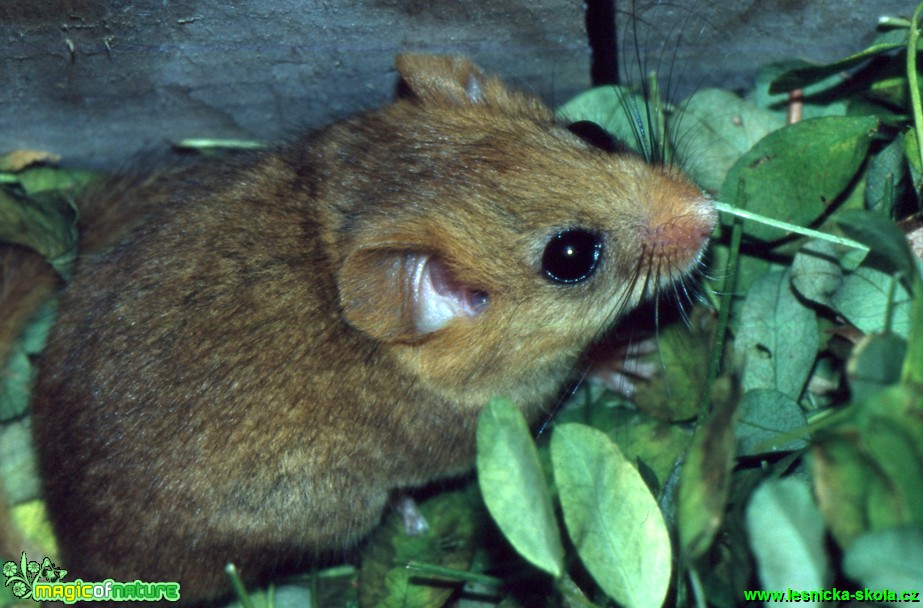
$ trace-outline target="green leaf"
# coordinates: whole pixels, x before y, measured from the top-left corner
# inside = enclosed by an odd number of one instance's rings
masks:
[[[866,588],[876,591],[886,589],[894,591],[909,590],[920,590],[923,579],[923,527],[918,526],[898,526],[867,533],[856,539],[846,552],[843,563],[845,572],[850,578],[857,581]]]
[[[803,305],[795,296],[789,284],[789,272],[770,272],[754,282],[747,294],[740,317],[739,333],[735,342],[735,351],[744,361],[744,375],[742,381],[744,391],[761,388],[772,389],[787,395],[791,399],[797,401],[800,397],[816,357],[819,341],[816,317],[813,311]]]
[[[729,91],[717,89],[702,89],[681,104],[681,111],[670,119],[671,130],[683,145],[679,147],[681,165],[690,178],[704,189],[714,192],[719,190],[728,172],[741,156],[766,135],[784,126],[784,120],[767,110],[757,107],[753,102],[743,99]]]
[[[691,420],[698,412],[700,395],[703,391],[707,374],[713,325],[710,313],[702,308],[693,311],[689,327],[680,323],[674,323],[663,328],[657,340],[657,351],[642,359],[642,364],[647,363],[658,369],[657,382],[639,382],[632,399],[637,408],[657,419],[669,421]]]
[[[99,178],[99,174],[94,172],[79,170],[65,170],[52,167],[41,166],[26,169],[17,174],[18,183],[28,195],[33,196],[40,193],[49,192],[58,192],[66,194],[70,192],[77,192],[93,181]]]
[[[836,221],[837,226],[850,237],[866,245],[879,256],[885,260],[897,272],[908,279],[918,274],[916,259],[911,250],[904,233],[893,221],[879,215],[861,211],[849,211],[837,216]]]
[[[865,203],[867,208],[885,217],[891,217],[904,189],[908,171],[906,157],[904,153],[904,137],[902,134],[871,158],[866,181]]]
[[[257,589],[245,589],[242,582],[239,583],[245,599],[239,599],[224,605],[223,608],[302,608],[314,606],[323,606],[327,608],[354,608],[359,605],[357,597],[355,568],[351,566],[336,566],[326,569],[314,570],[307,574],[271,584],[267,588]],[[239,582],[239,573],[234,574]],[[232,583],[236,590],[236,583]]]
[[[908,347],[901,376],[903,380],[923,385],[923,281],[920,276],[923,265],[912,252],[903,231],[892,221],[871,213],[857,211],[844,214],[836,220],[841,229],[851,237],[869,246],[871,250],[870,257],[882,260],[897,272],[898,277],[887,277],[875,275],[876,270],[865,265],[855,272],[869,283],[865,293],[875,300],[879,310],[874,311],[868,320],[868,304],[857,302],[862,285],[842,297],[849,296],[850,310],[856,321],[844,310],[844,315],[861,328],[859,324],[867,320],[873,324],[882,307],[888,313],[888,306],[892,307],[890,327],[885,327],[883,321],[879,321],[880,331],[890,330],[906,338]],[[912,292],[913,298],[907,301]]]
[[[684,455],[691,441],[691,434],[679,425],[666,423],[649,417],[643,413],[626,408],[620,408],[619,424],[606,433],[617,445],[626,458],[631,462],[641,462],[653,472],[658,482],[662,485],[674,469],[678,460]]]
[[[671,562],[670,539],[657,503],[635,467],[623,457],[617,447],[600,431],[578,424],[557,425],[552,436],[551,449],[556,484],[559,488],[562,508],[568,532],[586,568],[604,591],[621,605],[632,607],[660,606],[663,602],[670,580]]]
[[[841,546],[847,547],[853,539],[866,531],[869,525],[867,509],[871,494],[885,483],[881,476],[859,452],[860,443],[855,430],[831,434],[812,446],[812,470],[814,487],[820,509],[834,537]]]
[[[480,415],[477,433],[477,461],[478,479],[482,494],[489,511],[501,530],[516,550],[533,565],[557,578],[563,573],[563,548],[549,493],[535,446],[524,418],[521,413],[509,399],[494,397]]]
[[[0,175],[5,174],[15,174],[31,166],[45,163],[54,164],[61,160],[60,156],[46,151],[23,149],[18,149],[0,155]]]
[[[862,266],[845,278],[842,285],[833,295],[832,301],[835,309],[853,325],[866,334],[892,332],[906,339],[910,329],[910,317],[912,304],[909,292],[895,275],[867,266]]]
[[[9,354],[0,382],[0,422],[12,419],[20,416],[27,411],[36,375],[36,370],[28,354],[21,349],[14,346],[14,348]]]
[[[736,415],[736,403],[731,399],[719,403],[697,429],[685,463],[680,474],[677,518],[681,551],[685,561],[690,562],[702,555],[711,545],[724,517],[730,487],[731,475],[737,444],[735,435]]]
[[[641,463],[651,471],[659,484],[663,483],[674,470],[678,461],[685,455],[692,437],[691,433],[680,425],[667,423],[652,417],[624,401],[595,383],[583,383],[565,408],[555,415],[555,424],[572,422],[583,423],[606,433],[628,460],[634,463]]]
[[[43,351],[48,334],[56,318],[57,303],[53,301],[41,306],[27,323],[17,341],[12,345],[4,368],[0,367],[3,372],[0,376],[0,422],[21,416],[27,409],[36,373],[32,357]]]
[[[750,455],[779,451],[787,451],[801,449],[807,446],[806,440],[802,437],[807,426],[807,420],[804,412],[795,400],[777,391],[764,389],[757,389],[746,392],[741,403],[737,434],[739,442],[739,454]]]
[[[888,479],[890,500],[891,505],[901,505],[895,511],[899,523],[912,522],[923,525],[923,456],[909,427],[915,425],[919,430],[920,423],[911,419],[897,419],[893,417],[875,414],[863,427],[863,437],[869,456]],[[869,401],[869,406],[883,409],[887,406],[881,402],[894,397],[887,391],[883,391],[875,398]]]
[[[852,182],[863,163],[877,126],[877,118],[865,116],[832,116],[801,121],[769,134],[738,160],[729,172],[721,187],[719,200],[755,213],[800,226],[810,225],[830,211],[830,207]],[[785,236],[779,229],[750,221],[745,223],[745,236],[761,240],[771,240]]]
[[[39,497],[39,483],[36,460],[32,444],[31,427],[29,418],[23,418],[17,421],[7,422],[0,426],[0,477],[2,494],[10,504],[15,504]]]
[[[837,541],[845,548],[858,536],[867,531],[910,523],[923,524],[923,391],[922,385],[903,383],[892,385],[854,404],[842,412],[838,425],[820,432],[813,447],[814,483],[819,505]]]
[[[745,293],[753,283],[765,274],[778,267],[763,257],[759,257],[741,252],[738,259],[735,285],[737,293]],[[723,269],[727,268],[730,252],[729,247],[713,240],[710,246],[713,261],[711,267]],[[712,290],[719,293],[723,290],[720,282],[710,284]],[[719,226],[719,230],[729,234],[731,229],[727,226]],[[737,316],[732,314],[731,319],[732,324],[736,328],[738,321]],[[740,298],[733,305],[738,307]]]
[[[843,300],[837,303],[844,315],[854,324],[865,331],[892,331],[907,339],[908,347],[901,376],[903,380],[923,385],[923,281],[920,276],[923,265],[912,252],[903,231],[892,221],[869,212],[851,211],[837,218],[837,224],[847,235],[869,246],[871,261],[880,260],[896,272],[898,276],[890,276],[870,266],[860,267],[855,274],[862,283],[851,285],[852,289],[839,296]],[[891,315],[890,326],[886,326],[887,314]]]
[[[773,94],[786,92],[803,87],[858,65],[874,57],[899,49],[903,49],[907,42],[907,35],[906,30],[896,30],[880,35],[872,45],[864,50],[837,61],[822,65],[814,65],[796,68],[781,75],[770,86],[769,92]]]
[[[894,223],[887,219],[871,213],[857,211],[844,214],[836,220],[841,229],[853,238],[869,246],[873,253],[890,263],[908,285],[913,296],[907,317],[908,330],[906,335],[908,344],[908,350],[902,373],[903,380],[923,385],[923,279],[921,279],[921,264],[911,251],[905,235]]]
[[[639,132],[639,119],[646,126],[646,113],[647,101],[643,96],[628,88],[615,85],[608,85],[591,89],[575,97],[556,110],[556,116],[561,120],[569,123],[585,120],[593,122],[613,135],[636,152],[643,155],[642,144],[638,141],[642,137],[645,144],[649,141],[651,134]]]
[[[782,61],[761,66],[757,72],[754,98],[759,107],[771,110],[783,121],[787,116],[789,101],[789,91],[769,93],[773,82],[782,75],[794,70],[813,67],[811,63],[796,59]],[[802,101],[802,120],[819,116],[846,115],[846,104],[841,97],[833,94],[834,90],[848,80],[842,72],[837,72],[803,88],[801,97]]]
[[[792,478],[770,480],[761,485],[754,493],[746,511],[747,529],[763,588],[769,590],[789,589],[800,590],[812,590],[824,588],[829,582],[829,565],[824,542],[825,529],[823,519],[812,499],[810,488],[802,481]]]
[[[31,546],[43,549],[46,553],[57,554],[55,538],[52,526],[49,520],[45,503],[40,497],[14,505],[10,510],[11,520],[15,527]],[[0,556],[0,562],[2,562],[2,556]]]
[[[791,267],[791,283],[793,288],[803,297],[811,301],[829,308],[834,309],[833,296],[843,283],[843,270],[838,259],[837,246],[827,241],[815,240],[804,245],[794,257]]]
[[[441,493],[418,505],[428,525],[428,530],[421,534],[411,535],[407,533],[401,514],[395,509],[389,510],[382,524],[368,540],[363,551],[358,581],[358,590],[361,606],[418,606],[422,608],[443,606],[456,587],[441,580],[435,582],[406,567],[411,560],[463,571],[471,567],[477,530],[483,510],[476,489],[472,486],[465,489]]]
[[[25,246],[36,251],[51,262],[66,257],[70,262],[75,254],[77,240],[76,223],[76,212],[68,204],[58,199],[51,199],[41,202],[16,195],[9,191],[0,188],[0,240]]]
[[[877,103],[882,109],[877,112],[879,116],[893,124],[898,125],[905,125],[905,117],[893,114],[888,115],[887,108],[892,108],[896,111],[909,108],[912,104],[907,77],[907,68],[906,55],[902,53],[881,60],[879,64],[869,70],[869,77],[863,78],[861,82],[866,83],[867,91],[864,96],[868,101]],[[867,106],[866,113],[871,109]]]
[[[906,340],[893,333],[868,334],[860,340],[853,350],[847,363],[847,370],[852,398],[857,402],[871,397],[886,387],[896,383],[900,380],[902,366],[907,349]]]
[[[920,164],[920,152],[915,129],[910,129],[905,134],[903,140],[903,150],[905,158],[907,159],[913,182],[916,190],[920,191],[920,185],[923,180],[923,168]]]

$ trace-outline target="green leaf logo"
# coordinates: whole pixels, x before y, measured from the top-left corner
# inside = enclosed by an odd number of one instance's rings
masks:
[[[0,571],[6,579],[5,586],[9,586],[14,596],[20,599],[31,599],[34,584],[41,579],[51,582],[60,582],[68,572],[66,570],[59,568],[46,557],[42,563],[28,560],[25,552],[23,552],[20,563],[9,561],[4,562]]]

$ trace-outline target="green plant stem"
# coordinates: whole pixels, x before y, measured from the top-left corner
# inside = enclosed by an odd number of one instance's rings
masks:
[[[908,346],[904,361],[901,377],[901,381],[905,384],[911,384],[923,391],[923,365],[919,364],[923,361],[923,280],[919,272],[915,272],[909,278],[913,300],[911,306],[911,316],[910,329],[907,342]]]
[[[739,252],[742,236],[742,226],[740,221],[735,220],[732,227],[731,240],[725,271],[725,277],[719,302],[719,309],[715,332],[710,350],[711,354],[706,382],[700,400],[699,410],[701,415],[708,411],[712,386],[719,373],[724,351],[724,344],[729,324],[730,312],[736,283]]]
[[[316,568],[312,568],[310,579],[310,600],[312,605],[317,607],[318,603],[318,598],[320,597],[319,590],[319,576],[318,572]]]
[[[917,57],[916,47],[919,36],[919,21],[920,15],[923,10],[923,1],[917,7],[912,17],[908,32],[907,61],[907,75],[911,101],[911,108],[914,121],[914,127],[916,135],[918,151],[920,155],[920,166],[923,167],[923,134],[921,130],[923,126],[923,108],[917,75],[916,61]]]
[[[588,600],[583,592],[570,577],[566,574],[556,581],[556,587],[564,598],[567,606],[575,608],[599,608],[597,605]]]
[[[254,605],[240,577],[235,565],[232,563],[228,563],[225,567],[225,571],[228,576],[238,598],[241,604],[245,608],[254,608]]]
[[[697,571],[693,568],[689,568],[689,578],[691,586],[692,586],[696,604],[696,608],[707,608],[707,604],[704,589]]]
[[[752,213],[725,203],[715,202],[715,208],[722,212],[753,221],[805,236],[824,240],[850,247],[863,251],[869,251],[869,247],[855,240],[799,226],[793,224]]]
[[[909,24],[907,50],[907,76],[918,151],[920,155],[920,166],[923,167],[923,122],[923,105],[921,98],[916,65],[917,54],[916,50],[920,32],[919,28],[920,16],[923,11],[923,1],[916,8]],[[918,369],[919,363],[923,358],[923,349],[919,334],[921,330],[918,323],[923,317],[923,284],[918,273],[914,272],[910,278],[914,301],[912,307],[912,318],[916,323],[912,323],[912,327],[908,342],[908,351],[906,355],[902,372],[902,382],[923,385],[923,371]]]
[[[502,579],[485,575],[445,567],[432,564],[411,561],[406,564],[406,568],[427,575],[454,581],[463,582],[470,582],[482,584],[495,587],[500,587],[503,583]]]
[[[888,16],[883,16],[879,18],[878,25],[881,27],[908,28],[910,27],[910,21],[905,18]]]
[[[184,149],[260,149],[268,147],[266,143],[252,140],[231,139],[186,138],[175,143],[176,147]]]

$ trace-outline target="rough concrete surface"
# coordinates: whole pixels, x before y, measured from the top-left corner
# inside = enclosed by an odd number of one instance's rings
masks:
[[[563,101],[591,83],[584,3],[578,0],[437,0],[432,2],[388,0],[133,0],[3,0],[0,9],[0,152],[21,148],[48,150],[62,155],[68,164],[112,167],[137,150],[155,148],[186,137],[233,137],[274,141],[297,128],[314,126],[387,100],[394,93],[393,55],[406,50],[467,54],[487,70],[497,72],[517,86],[535,91],[553,103]],[[674,0],[669,3],[616,2],[616,30],[624,61],[640,47],[646,69],[657,66],[682,93],[695,86],[712,85],[743,89],[751,82],[755,69],[768,61],[793,57],[825,61],[857,50],[872,39],[879,14],[909,14],[914,6],[902,1],[786,0]],[[639,29],[637,46],[631,34],[635,23]],[[591,0],[593,10],[608,3]]]

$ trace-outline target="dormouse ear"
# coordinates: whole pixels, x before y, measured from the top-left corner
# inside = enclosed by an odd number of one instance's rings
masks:
[[[498,81],[483,74],[477,66],[464,57],[411,54],[403,54],[396,57],[396,66],[399,73],[415,96],[425,102],[453,106],[478,104],[484,102],[487,90],[498,86]]]
[[[487,308],[488,298],[485,293],[456,280],[443,261],[434,255],[397,249],[374,247],[360,250],[349,255],[337,277],[341,308],[346,319],[352,326],[376,339],[387,342],[416,341],[445,327],[455,319],[471,320],[477,317]]]

